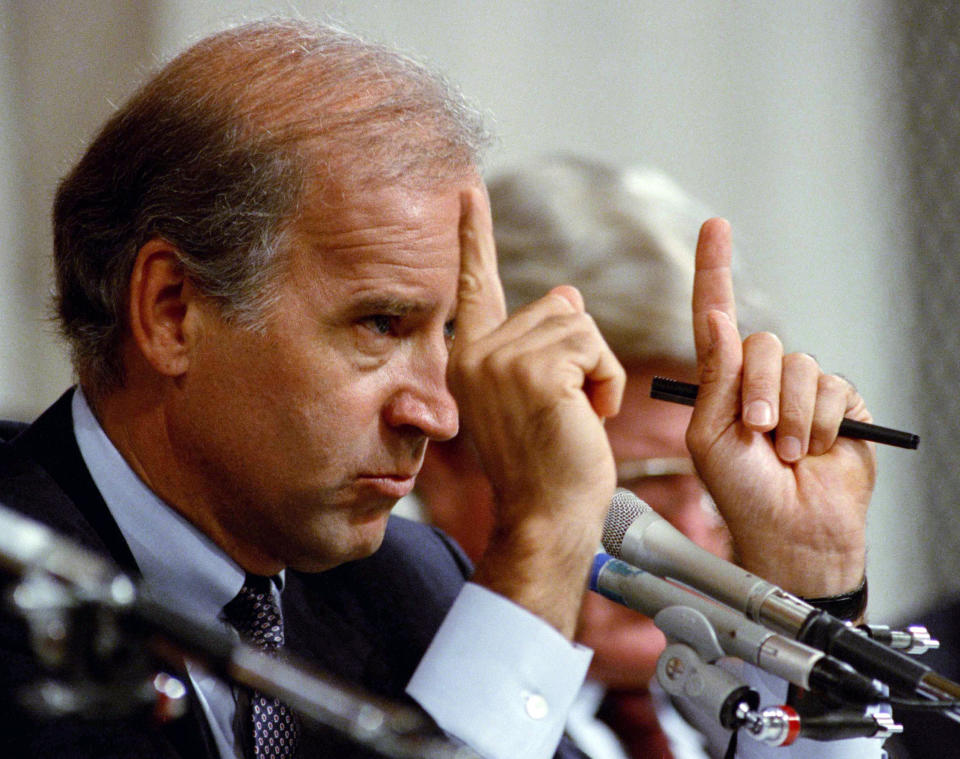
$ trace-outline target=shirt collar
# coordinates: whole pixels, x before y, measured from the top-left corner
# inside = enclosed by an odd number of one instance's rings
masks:
[[[222,608],[238,593],[244,582],[245,572],[203,533],[150,490],[133,471],[108,437],[93,414],[79,387],[71,400],[74,431],[82,457],[111,514],[116,521],[142,573],[141,590],[156,601],[185,616],[209,622],[218,621]]]

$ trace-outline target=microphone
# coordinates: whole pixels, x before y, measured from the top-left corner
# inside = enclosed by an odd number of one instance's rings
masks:
[[[608,553],[646,571],[680,581],[743,613],[747,618],[845,661],[862,673],[885,682],[893,689],[934,699],[954,701],[960,699],[960,685],[936,673],[929,667],[864,635],[848,624],[820,610],[773,584],[712,554],[694,543],[631,492],[621,488],[615,493],[604,525],[602,543]]]
[[[590,578],[590,588],[615,601],[655,619],[668,636],[694,646],[709,659],[715,660],[725,654],[739,658],[807,690],[816,690],[859,703],[874,703],[885,700],[888,694],[883,684],[862,675],[848,665],[813,648],[785,637],[747,619],[730,608],[601,552],[595,556]],[[705,618],[713,632],[705,634],[701,619]]]
[[[46,716],[116,717],[133,715],[140,707],[156,699],[157,715],[165,719],[182,716],[186,709],[186,686],[163,673],[155,676],[155,658],[180,670],[184,656],[203,665],[211,673],[282,699],[302,716],[316,725],[327,727],[382,756],[403,759],[480,759],[474,751],[435,734],[427,717],[417,709],[372,694],[351,683],[321,671],[294,655],[270,656],[236,639],[221,628],[186,617],[144,595],[139,586],[108,559],[78,544],[49,527],[0,504],[0,588],[9,575],[14,586],[9,594],[11,611],[26,623],[31,651],[44,671],[43,679],[19,693],[26,706]]]

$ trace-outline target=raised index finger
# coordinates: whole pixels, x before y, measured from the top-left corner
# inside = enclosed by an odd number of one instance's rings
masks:
[[[730,225],[726,220],[719,218],[708,219],[702,226],[697,245],[692,304],[695,343],[698,357],[706,357],[711,341],[707,314],[712,311],[721,311],[728,316],[732,324],[736,326],[736,312],[731,270],[731,254],[732,246]]]
[[[472,187],[461,194],[460,241],[460,266],[456,320],[458,343],[467,344],[492,332],[505,320],[507,315],[504,294],[499,278],[489,205],[485,195],[479,187]]]

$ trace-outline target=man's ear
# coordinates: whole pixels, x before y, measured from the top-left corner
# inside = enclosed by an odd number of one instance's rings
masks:
[[[142,246],[138,252],[130,282],[128,314],[133,340],[142,356],[158,373],[172,377],[182,375],[189,366],[190,335],[187,320],[190,313],[188,306],[197,293],[186,276],[175,246],[160,238],[154,238]]]

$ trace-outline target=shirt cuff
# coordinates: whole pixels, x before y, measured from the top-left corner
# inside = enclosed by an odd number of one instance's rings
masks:
[[[568,641],[548,623],[505,598],[473,583],[465,584],[407,686],[407,691],[451,737],[458,739],[488,759],[550,759],[561,738],[566,717],[586,674],[593,650]]]

